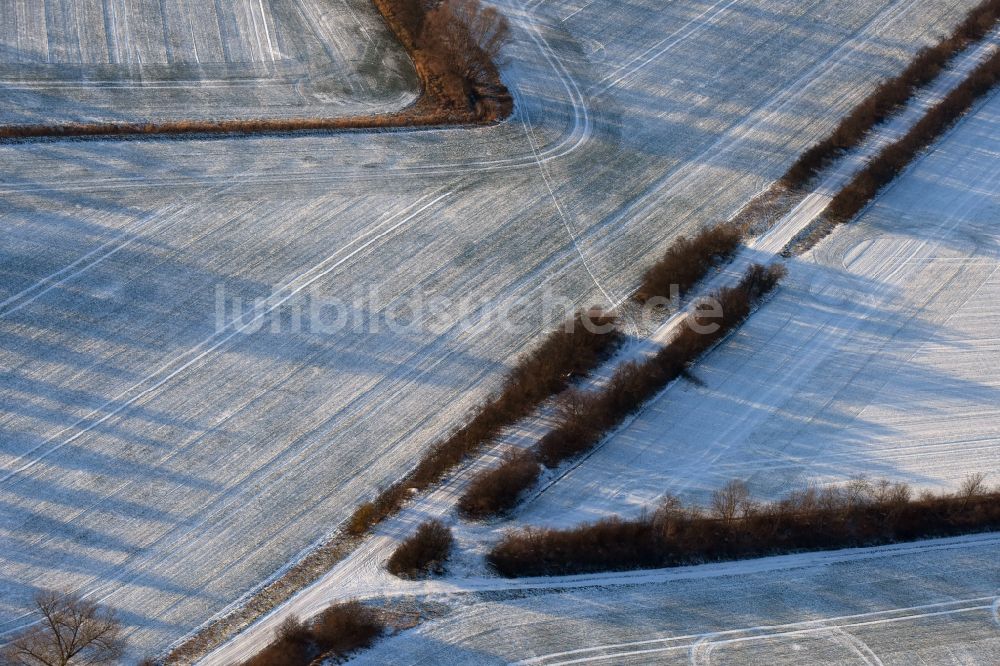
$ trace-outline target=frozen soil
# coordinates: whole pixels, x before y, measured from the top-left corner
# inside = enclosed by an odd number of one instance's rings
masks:
[[[516,31],[504,77],[519,98],[515,118],[490,128],[212,140],[42,142],[1,146],[0,347],[0,632],[23,626],[33,591],[46,585],[79,589],[120,609],[137,651],[160,651],[224,610],[307,548],[331,534],[356,504],[405,471],[419,453],[493,389],[509,363],[564,313],[545,306],[549,295],[574,307],[625,298],[646,266],[680,233],[727,217],[784,171],[796,154],[921,47],[943,33],[973,4],[880,0],[648,2],[502,4]],[[338,327],[333,309],[300,331],[288,321],[303,296],[341,304],[348,325]],[[231,316],[237,297],[246,318],[216,320],[220,299]],[[409,318],[414,304],[424,329],[387,324]],[[463,308],[467,296],[481,307]]]
[[[683,381],[667,389],[632,422],[525,508],[517,518],[527,523],[566,525],[611,514],[635,515],[668,492],[703,504],[711,492],[732,478],[745,479],[759,495],[770,498],[806,484],[838,483],[855,476],[883,477],[934,490],[952,490],[971,472],[985,472],[989,483],[1000,483],[1000,351],[995,334],[1000,300],[1000,194],[1000,96],[992,97],[898,179],[855,223],[838,229],[812,251],[789,261],[790,275],[774,299],[761,308],[740,332],[697,365],[697,384]]]
[[[922,663],[994,664],[1000,657],[997,599],[1000,571],[994,556],[998,537],[994,535],[855,552],[842,558],[816,559],[809,555],[772,558],[724,567],[709,565],[666,573],[649,572],[629,585],[627,574],[608,574],[609,586],[596,576],[589,587],[489,596],[461,604],[450,614],[382,642],[351,662],[359,664],[608,664],[866,664],[903,665]]]
[[[415,100],[420,86],[410,61],[369,0],[231,0],[226,2],[197,0],[0,0],[0,124],[261,117],[341,116],[395,110]]]

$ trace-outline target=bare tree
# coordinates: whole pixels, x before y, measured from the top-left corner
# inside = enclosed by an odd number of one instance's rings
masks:
[[[557,397],[556,406],[557,419],[560,424],[574,424],[579,422],[581,418],[586,416],[588,412],[593,406],[594,398],[593,394],[584,391],[572,386]]]
[[[443,0],[427,13],[423,26],[422,40],[448,62],[465,86],[464,94],[478,94],[481,87],[487,85],[492,69],[499,60],[503,47],[510,35],[509,22],[493,6],[483,6],[480,0]]]
[[[964,498],[969,499],[986,494],[988,489],[985,483],[986,474],[981,472],[977,472],[969,475],[965,478],[959,488],[958,495]]]
[[[113,611],[104,609],[75,595],[47,591],[38,594],[34,601],[41,617],[37,623],[26,630],[0,651],[0,662],[7,666],[95,666],[117,663],[124,651],[125,645],[121,635],[122,628]]]
[[[744,481],[734,480],[729,482],[720,489],[714,492],[712,498],[712,509],[714,516],[727,525],[731,525],[738,515],[746,510],[751,504],[751,498],[749,490]]]
[[[469,37],[482,53],[487,62],[491,61],[495,63],[500,61],[503,48],[509,39],[510,35],[510,25],[506,18],[493,6],[483,6],[479,0],[448,0],[449,4],[455,7],[454,11],[467,27]]]
[[[666,494],[660,501],[650,520],[656,534],[665,539],[671,539],[676,536],[678,524],[687,519],[694,519],[697,515],[697,508],[687,509],[680,498],[672,494]]]

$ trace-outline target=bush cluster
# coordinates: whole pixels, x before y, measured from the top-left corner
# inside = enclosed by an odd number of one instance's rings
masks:
[[[243,666],[307,666],[320,657],[341,658],[352,652],[370,646],[386,627],[376,611],[357,602],[348,602],[329,607],[307,624],[295,618],[289,618],[275,631],[275,640],[255,656],[243,662]]]
[[[427,92],[439,107],[469,115],[479,120],[489,121],[508,116],[513,108],[512,97],[501,81],[497,65],[503,47],[509,37],[510,29],[508,22],[494,7],[485,6],[478,0],[373,0],[410,54]]]
[[[782,183],[789,187],[802,187],[822,169],[845,151],[857,146],[874,126],[889,117],[912,97],[916,90],[933,80],[940,72],[951,58],[974,42],[983,38],[1000,18],[1000,0],[985,0],[970,12],[959,26],[947,37],[934,46],[921,50],[901,74],[884,82],[845,117],[830,135],[804,152],[783,176]]]
[[[858,480],[842,487],[798,491],[775,503],[756,503],[742,483],[734,481],[716,493],[709,509],[685,506],[677,499],[669,496],[653,515],[630,521],[612,518],[566,530],[528,528],[507,534],[488,554],[488,562],[503,576],[565,575],[601,571],[667,567],[763,556],[800,551],[866,546],[1000,529],[1000,489],[987,490],[980,476],[971,477],[957,494],[916,494],[906,485]]]
[[[525,491],[536,484],[541,472],[541,466],[532,451],[522,451],[508,457],[496,468],[485,471],[474,478],[458,503],[458,510],[466,518],[475,520],[500,515],[514,508]]]
[[[412,470],[401,479],[381,492],[375,499],[358,507],[348,521],[347,530],[350,534],[361,535],[399,509],[409,498],[413,492],[422,490],[437,482],[469,456],[476,454],[506,428],[527,416],[545,400],[562,391],[577,377],[585,375],[600,364],[621,342],[622,336],[615,326],[615,318],[598,311],[581,313],[549,335],[541,345],[523,357],[509,373],[499,393],[479,408],[468,423],[433,445]]]
[[[721,262],[731,259],[739,247],[743,236],[734,224],[722,224],[702,230],[692,237],[682,237],[676,240],[661,259],[644,273],[641,285],[633,297],[640,302],[645,303],[653,298],[673,298],[675,289],[677,297],[682,297],[707,274],[711,268]]]
[[[750,267],[738,285],[720,290],[712,296],[719,306],[717,311],[694,310],[673,340],[648,361],[627,363],[618,368],[605,388],[598,392],[568,395],[556,427],[547,433],[538,443],[538,457],[546,466],[554,467],[565,460],[590,450],[605,434],[671,382],[681,376],[698,358],[743,321],[761,297],[772,290],[785,274],[783,265],[764,266],[755,265]]]
[[[542,437],[534,451],[510,457],[494,469],[485,471],[474,477],[459,503],[459,509],[466,518],[481,519],[500,515],[513,508],[524,491],[536,484],[540,471],[539,461],[551,468],[594,447],[604,435],[671,382],[679,377],[705,352],[746,319],[754,305],[777,285],[785,274],[784,265],[763,266],[752,265],[738,285],[718,291],[713,297],[719,307],[710,320],[706,312],[697,310],[691,314],[675,338],[652,358],[642,363],[628,362],[617,369],[606,387],[597,392],[567,391],[560,396],[556,426]]]
[[[887,147],[868,163],[832,200],[827,210],[830,221],[839,223],[848,222],[876,196],[880,189],[890,182],[925,148],[950,127],[980,98],[1000,82],[1000,53],[996,53],[978,67],[958,86],[937,104],[900,139]]]
[[[414,534],[399,545],[387,561],[387,569],[396,576],[410,578],[425,576],[431,573],[442,573],[453,545],[453,537],[450,529],[438,520],[431,520],[420,525]]]

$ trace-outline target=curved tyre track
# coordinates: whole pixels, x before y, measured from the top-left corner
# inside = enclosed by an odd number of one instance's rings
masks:
[[[278,141],[239,140],[230,142],[162,142],[111,144],[48,144],[0,147],[9,163],[25,164],[40,157],[39,165],[49,166],[80,159],[80,168],[37,168],[17,174],[19,181],[0,188],[6,197],[33,192],[42,203],[33,200],[31,204],[43,210],[87,193],[94,195],[85,201],[93,203],[98,194],[118,190],[122,196],[141,196],[152,187],[172,187],[181,197],[191,189],[219,186],[217,197],[222,199],[260,193],[283,199],[295,191],[319,191],[329,186],[373,188],[398,185],[415,200],[431,201],[429,191],[455,192],[430,216],[456,219],[453,227],[434,226],[428,216],[419,217],[367,249],[362,266],[383,261],[387,271],[404,270],[416,280],[444,280],[464,288],[478,288],[477,279],[490,281],[484,291],[505,302],[521,297],[537,300],[547,278],[580,301],[590,297],[594,287],[580,271],[575,259],[577,250],[571,245],[547,201],[556,198],[576,232],[581,252],[596,260],[596,275],[603,283],[610,278],[609,293],[626,292],[628,277],[610,274],[609,267],[622,265],[618,259],[625,244],[635,242],[638,246],[661,245],[682,227],[699,223],[709,214],[688,217],[667,229],[648,219],[656,210],[648,202],[662,202],[671,195],[695,196],[701,175],[709,176],[697,166],[702,162],[725,168],[729,164],[725,155],[746,151],[755,131],[777,122],[796,108],[793,87],[801,84],[804,74],[823,67],[834,70],[845,65],[849,51],[866,42],[865,34],[879,24],[871,22],[879,17],[895,28],[900,24],[890,19],[910,6],[904,3],[894,3],[884,10],[881,6],[852,28],[851,36],[833,44],[821,66],[812,61],[797,65],[797,79],[787,79],[777,98],[763,95],[749,107],[748,116],[723,128],[719,136],[709,135],[684,143],[686,168],[675,167],[673,156],[642,155],[633,147],[623,147],[623,129],[615,126],[625,102],[612,99],[592,99],[586,91],[597,68],[565,63],[560,55],[572,33],[557,31],[525,14],[519,17],[519,30],[525,35],[523,50],[535,67],[518,69],[514,86],[529,96],[524,107],[530,114],[529,139],[513,146],[513,152],[482,158],[474,145],[480,138],[498,137],[488,146],[494,150],[503,138],[522,134],[523,128],[511,125],[472,131],[466,140],[447,130],[420,137],[404,133],[380,134],[369,137],[308,137]],[[415,445],[429,440],[433,433],[455,421],[469,401],[450,406],[453,412],[426,410],[382,442],[366,442],[367,432],[374,431],[380,439],[387,423],[396,417],[398,404],[421,390],[434,391],[433,383],[442,379],[437,369],[454,365],[453,357],[463,357],[480,330],[458,334],[450,330],[446,337],[406,350],[412,366],[378,371],[343,403],[316,396],[308,403],[299,399],[291,403],[310,413],[296,415],[309,422],[293,435],[282,435],[278,423],[257,423],[254,414],[279,407],[283,395],[302,396],[307,393],[294,365],[267,369],[275,374],[264,380],[257,378],[241,391],[221,383],[194,387],[186,406],[205,416],[203,402],[230,400],[232,405],[192,422],[205,429],[193,435],[168,431],[162,436],[163,450],[141,462],[155,468],[199,470],[195,463],[199,458],[214,472],[245,457],[262,465],[204,503],[205,510],[196,518],[185,517],[167,528],[132,525],[129,534],[141,535],[144,541],[116,559],[98,560],[90,570],[68,572],[73,585],[109,601],[138,609],[146,607],[162,609],[161,618],[190,630],[190,616],[180,597],[165,601],[158,587],[167,585],[155,574],[163,571],[182,578],[181,568],[206,571],[222,557],[243,575],[259,562],[250,541],[226,540],[246,527],[244,523],[225,524],[230,517],[248,515],[246,507],[263,506],[288,521],[254,533],[263,550],[280,541],[302,545],[301,524],[311,522],[309,502],[293,507],[290,497],[273,498],[275,487],[287,485],[289,475],[301,475],[329,463],[331,446],[352,439],[368,446],[385,447],[384,474],[405,467]],[[68,522],[96,523],[129,506],[123,500],[143,497],[143,477],[111,474],[111,481],[92,493],[84,481],[94,470],[73,468],[82,453],[115,452],[114,438],[120,431],[133,435],[159,434],[155,426],[133,432],[129,428],[159,403],[168,387],[175,394],[181,393],[191,369],[230,368],[223,361],[234,356],[228,341],[232,329],[222,334],[191,339],[181,354],[171,354],[143,371],[139,365],[127,367],[131,378],[110,385],[121,387],[105,394],[108,398],[65,426],[47,426],[41,439],[50,442],[22,449],[16,462],[4,466],[3,489],[13,487],[10,498],[21,503],[34,485],[55,480],[73,490],[71,506],[58,514]],[[131,250],[128,239],[109,236],[57,270],[42,274],[10,297],[8,308],[18,308],[0,320],[17,322],[10,326],[22,326],[24,321],[56,303],[61,306],[73,301],[66,297],[69,285],[82,290],[103,286],[101,272]],[[607,201],[596,207],[580,195],[599,181],[581,179],[581,171],[594,160],[609,161],[635,150],[635,178],[623,188],[625,205],[634,205],[625,216],[617,214],[621,201]],[[421,247],[440,243],[430,233],[440,235],[445,228],[457,235],[479,236],[477,246],[491,249],[470,256],[476,260],[487,259],[456,280],[452,268],[428,265],[416,271],[401,262],[419,256]],[[469,202],[494,186],[503,190],[515,173],[525,194],[524,204],[538,207],[524,215],[536,218],[534,235],[513,235],[514,229],[523,234],[531,227],[504,207],[499,196],[490,199],[490,217],[511,216],[500,225],[490,225],[486,232]],[[282,281],[283,289],[264,309],[277,307],[287,295],[321,275],[352,250],[344,249],[344,255],[329,255],[325,262],[300,264],[283,257],[283,267],[296,266],[297,281]],[[698,52],[696,41],[725,24],[690,23],[689,32],[695,38],[676,44],[678,62]],[[233,598],[231,589],[212,589],[197,599],[199,619],[218,610]],[[190,479],[169,478],[162,483],[180,507],[200,491],[185,485]],[[477,364],[460,376],[460,383],[468,387],[472,402],[483,389],[482,380],[490,375]],[[4,563],[14,571],[9,578],[24,582],[46,580],[48,574],[23,563]],[[331,508],[341,481],[331,469],[332,478],[322,491],[325,505],[321,518],[326,521],[341,514]],[[291,350],[305,367],[331,363],[329,349]],[[546,88],[559,101],[562,116],[549,118],[539,115],[547,100],[532,103],[538,92],[533,88]],[[219,542],[237,544],[232,553],[192,553],[199,540],[210,542],[222,532],[227,536]],[[142,644],[163,646],[166,637],[176,638],[178,628],[146,629],[137,638]],[[526,334],[520,338],[503,338],[501,350],[490,350],[488,369],[517,352],[518,340],[531,336]],[[346,153],[370,146],[380,149],[391,145],[374,168],[364,167],[370,158],[349,158]],[[529,173],[541,160],[550,176],[554,192],[539,192]],[[360,248],[379,228],[373,227],[343,238],[342,248]],[[282,443],[254,457],[254,448],[265,444],[245,433],[256,433],[258,428]],[[155,228],[181,236],[200,222],[196,218],[187,226],[180,219]],[[839,79],[832,74],[821,90],[809,89],[807,98],[827,96],[827,88],[844,87],[842,71]],[[527,261],[520,250],[511,253],[511,242],[530,237],[536,246]],[[73,376],[66,372],[61,377],[82,384],[102,366],[95,362]],[[37,542],[39,547],[55,548],[64,536],[49,534]],[[308,534],[318,536],[331,531],[334,521],[312,527]],[[110,176],[96,181],[86,170],[97,171],[113,164]],[[193,198],[192,218],[206,208]],[[446,150],[432,144],[453,142],[460,150]],[[516,270],[496,276],[503,264],[514,265]],[[7,627],[17,626],[12,612],[4,615]],[[312,157],[319,168],[303,167],[304,157]],[[759,164],[779,164],[784,157],[770,157]],[[370,572],[377,565],[369,558],[361,567]],[[203,165],[219,161],[218,171],[214,173]],[[540,145],[537,155],[528,149],[532,140]],[[346,275],[356,263],[339,264]],[[138,233],[145,235],[152,230],[140,223]],[[234,236],[234,243],[250,243],[246,237]],[[196,247],[183,245],[185,254],[194,254]],[[241,353],[263,350],[243,345]],[[51,465],[55,471],[42,475],[40,469]],[[151,317],[143,320],[156,325],[164,321]],[[21,358],[21,367],[30,367],[32,360]],[[736,193],[723,206],[737,204]],[[125,227],[118,235],[135,231],[136,227]],[[253,226],[256,222],[247,218],[240,225]],[[348,494],[353,497],[361,492],[354,486]],[[355,178],[359,172],[371,173],[371,177]],[[274,571],[270,569],[257,576],[256,581]],[[365,281],[368,277],[354,274],[354,280]],[[190,559],[181,559],[184,552],[192,552]],[[476,344],[476,353],[484,353],[482,345]],[[14,524],[8,521],[4,527],[10,532]],[[326,381],[320,385],[325,390],[332,386]],[[456,262],[465,257],[456,250]],[[167,301],[166,308],[180,301]],[[320,234],[318,240],[333,237]],[[155,342],[155,330],[148,333]],[[156,161],[153,154],[163,153]],[[798,55],[800,64],[806,56]],[[176,281],[181,288],[187,283]]]

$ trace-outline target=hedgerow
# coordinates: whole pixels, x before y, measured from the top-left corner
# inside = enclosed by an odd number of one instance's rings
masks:
[[[645,303],[654,298],[669,299],[683,296],[708,273],[711,268],[732,258],[739,247],[742,239],[741,231],[734,224],[722,224],[704,229],[690,237],[682,236],[675,241],[660,260],[646,271],[639,288],[633,296],[637,301]]]
[[[496,468],[482,472],[473,479],[459,503],[460,510],[466,517],[480,519],[499,515],[512,509],[521,495],[536,482],[540,472],[538,460],[550,468],[590,450],[613,428],[671,382],[679,377],[705,352],[746,319],[754,305],[775,287],[785,274],[784,265],[768,266],[754,265],[749,268],[739,284],[716,292],[711,299],[716,306],[710,314],[700,309],[690,314],[674,339],[650,359],[642,363],[628,362],[619,367],[605,387],[595,392],[569,391],[561,395],[556,426],[542,437],[532,451],[509,458]]]
[[[499,393],[480,407],[466,424],[433,445],[430,449],[404,477],[355,510],[347,524],[347,531],[354,535],[364,534],[376,524],[395,513],[412,495],[438,481],[463,461],[480,451],[506,428],[527,416],[545,400],[565,389],[576,378],[585,375],[602,362],[621,341],[622,336],[615,326],[615,318],[595,311],[580,314],[549,335],[541,345],[521,359],[509,373]]]
[[[779,264],[768,267],[755,264],[749,268],[739,284],[716,292],[711,299],[718,306],[711,311],[696,310],[688,317],[673,340],[650,359],[641,363],[631,362],[619,367],[605,388],[594,393],[570,396],[574,404],[562,410],[558,424],[541,439],[537,447],[538,458],[547,466],[553,467],[565,460],[590,450],[606,433],[672,381],[680,377],[696,360],[719,340],[742,323],[756,303],[776,286],[785,274],[785,266]]]
[[[859,212],[925,148],[940,136],[978,100],[1000,82],[1000,51],[978,66],[965,80],[925,114],[903,137],[885,148],[875,157],[841,190],[832,199],[827,210],[828,219],[837,223],[847,222]]]
[[[828,164],[846,151],[859,145],[872,128],[889,117],[910,99],[918,89],[926,85],[938,75],[950,59],[973,43],[982,39],[1000,20],[1000,0],[986,0],[969,12],[951,34],[935,45],[921,50],[901,74],[884,82],[850,112],[828,136],[802,153],[780,181],[785,185],[794,188],[803,186]]]
[[[715,494],[711,507],[684,506],[676,497],[668,497],[652,515],[635,520],[612,518],[566,530],[528,528],[509,533],[488,553],[487,560],[498,573],[509,577],[576,574],[601,571],[667,567],[765,556],[799,551],[868,546],[1000,529],[1000,489],[989,490],[982,485],[982,476],[972,476],[956,494],[915,494],[908,485],[858,480],[845,486],[796,492],[779,501],[770,503],[755,502],[742,482],[732,482]]]
[[[497,467],[486,471],[474,477],[458,503],[459,513],[469,519],[481,519],[502,514],[514,508],[525,491],[535,485],[541,473],[541,466],[533,453],[529,451],[522,451],[508,457]]]

